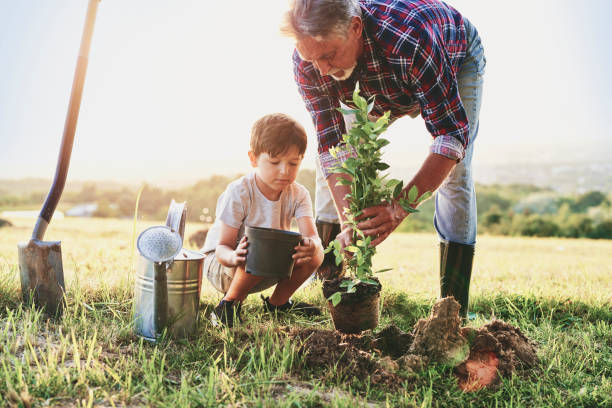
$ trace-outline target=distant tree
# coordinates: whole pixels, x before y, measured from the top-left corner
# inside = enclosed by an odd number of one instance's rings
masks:
[[[575,202],[574,209],[575,212],[585,212],[589,208],[598,206],[604,204],[606,201],[609,206],[609,202],[605,194],[599,191],[590,191],[578,197]]]
[[[589,217],[584,214],[571,214],[568,218],[564,223],[560,225],[560,235],[566,237],[574,238],[587,237],[591,236],[593,229],[593,225],[592,221]]]
[[[608,239],[612,239],[612,220],[608,220],[598,223],[593,229],[590,236],[591,238]]]
[[[503,197],[496,192],[488,189],[482,192],[477,190],[476,196],[477,204],[478,211],[483,214],[489,212],[492,207],[496,207],[500,211],[509,209],[512,204],[511,200]]]
[[[482,222],[483,226],[488,228],[501,222],[503,218],[503,214],[499,207],[494,205],[482,216]]]
[[[533,214],[528,216],[522,215],[517,215],[513,218],[512,225],[512,234],[525,236],[548,237],[557,236],[559,231],[557,224],[548,217],[536,214]]]

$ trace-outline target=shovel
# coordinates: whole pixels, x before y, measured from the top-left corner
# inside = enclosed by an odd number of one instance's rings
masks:
[[[33,303],[50,315],[60,315],[64,307],[64,294],[65,288],[61,252],[61,242],[46,242],[42,240],[63,191],[65,184],[74,138],[87,66],[91,40],[99,0],[89,0],[84,28],[72,88],[56,171],[53,183],[36,222],[31,239],[27,242],[18,243],[19,264],[22,294],[25,303]]]

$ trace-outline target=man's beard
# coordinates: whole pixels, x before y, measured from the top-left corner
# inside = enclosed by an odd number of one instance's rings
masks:
[[[340,77],[339,77],[334,74],[330,74],[331,77],[338,81],[343,81],[349,78],[351,75],[357,64],[356,62],[353,66],[347,69],[342,69],[338,71],[343,71],[343,75]]]

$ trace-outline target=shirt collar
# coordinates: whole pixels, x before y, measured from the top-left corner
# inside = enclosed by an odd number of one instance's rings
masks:
[[[375,49],[374,43],[366,31],[364,25],[364,29],[362,30],[363,42],[363,51],[360,57],[359,57],[357,66],[360,74],[377,73],[381,71],[382,67],[377,53]]]

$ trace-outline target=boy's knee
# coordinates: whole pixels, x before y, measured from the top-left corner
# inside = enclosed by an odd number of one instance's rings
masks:
[[[313,259],[313,260],[309,261],[305,263],[301,264],[293,269],[292,277],[295,276],[303,277],[304,276],[309,276],[316,271],[316,270],[320,265],[321,263]]]

